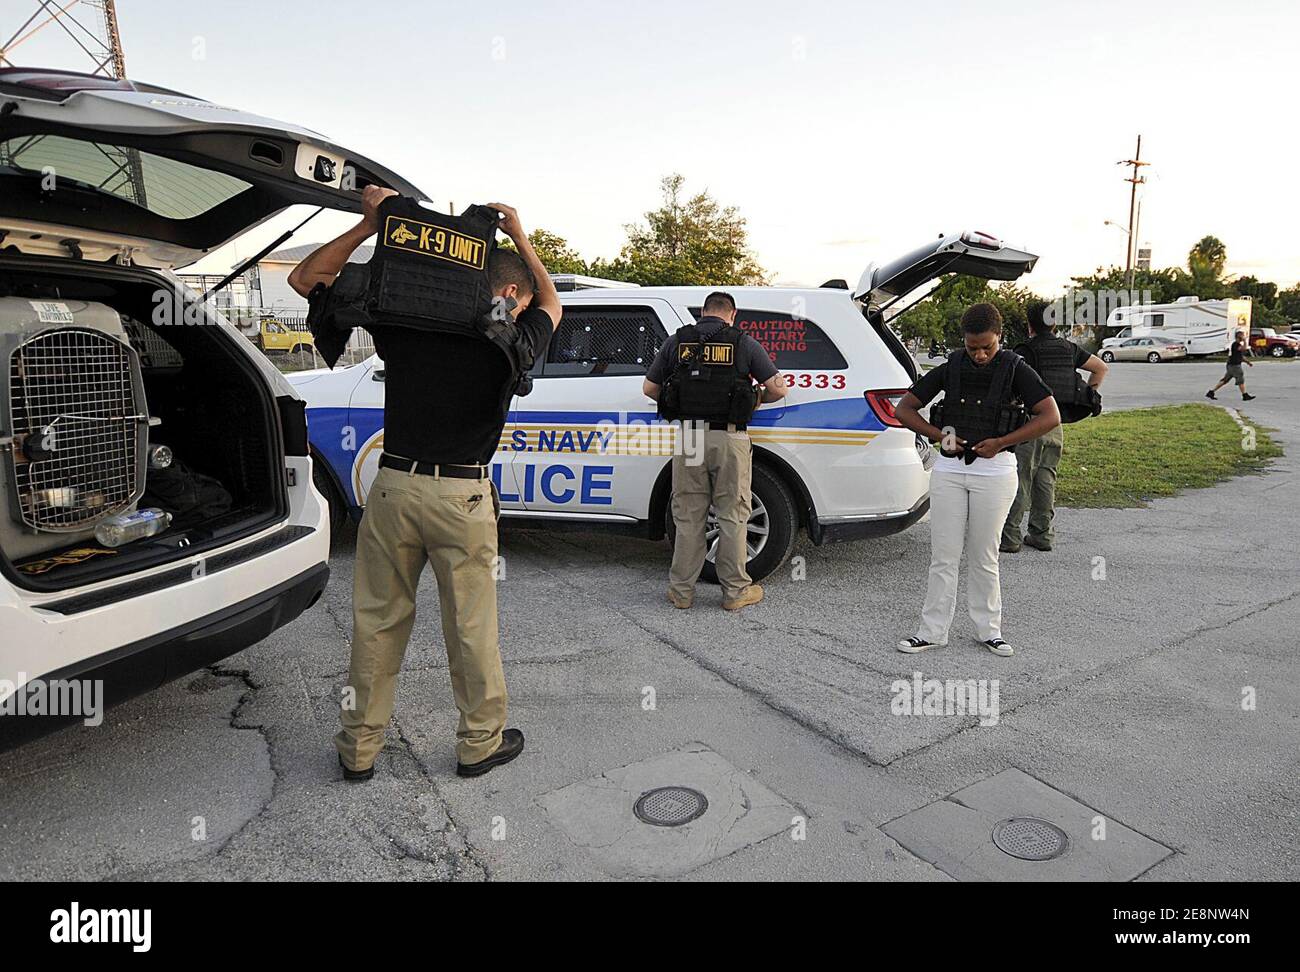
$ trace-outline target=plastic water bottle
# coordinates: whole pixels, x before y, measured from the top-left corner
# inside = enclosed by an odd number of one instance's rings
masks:
[[[129,513],[117,514],[107,518],[96,526],[95,535],[98,542],[107,547],[116,547],[163,532],[170,526],[172,515],[160,509],[154,508],[146,508]]]

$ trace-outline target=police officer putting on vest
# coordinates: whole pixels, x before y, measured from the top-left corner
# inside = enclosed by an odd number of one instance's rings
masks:
[[[1052,392],[1062,417],[1062,424],[1034,439],[1018,444],[1015,449],[1018,472],[1018,490],[1002,532],[1000,552],[1018,553],[1024,544],[1043,551],[1052,550],[1055,488],[1064,439],[1063,425],[1097,414],[1100,410],[1099,389],[1109,368],[1100,358],[1055,334],[1050,305],[1044,301],[1034,301],[1027,306],[1029,340],[1014,349],[1035,371]],[[1028,508],[1028,532],[1022,535],[1022,523]],[[1078,372],[1087,372],[1086,385]]]
[[[507,726],[507,694],[499,649],[496,588],[498,500],[487,467],[498,446],[510,402],[532,357],[542,353],[562,315],[558,294],[510,206],[473,207],[460,217],[445,217],[372,185],[363,191],[364,217],[357,227],[311,254],[290,276],[290,285],[350,324],[365,319],[385,364],[385,448],[357,535],[349,689],[356,694],[352,705],[345,699],[335,744],[347,780],[369,780],[394,708],[397,678],[414,621],[417,584],[427,562],[436,577],[453,692],[460,715],[457,737],[457,775],[477,776],[517,757],[525,747],[523,733]],[[328,291],[351,281],[352,268],[339,275],[355,248],[377,231],[380,235],[369,269],[369,298],[354,307],[331,308]],[[494,249],[497,228],[513,241],[519,252]]]
[[[658,403],[661,417],[684,422],[672,462],[672,512],[676,529],[667,600],[676,608],[687,609],[693,605],[695,585],[708,553],[706,528],[710,505],[717,513],[717,535],[715,561],[725,609],[734,611],[762,601],[763,591],[748,575],[748,523],[751,512],[752,444],[746,427],[759,402],[777,402],[788,393],[774,363],[758,342],[735,327],[736,307],[733,297],[718,291],[706,297],[699,322],[682,327],[665,343],[650,366],[643,386],[645,394]]]
[[[940,444],[940,453],[930,475],[930,506],[932,556],[919,633],[897,644],[898,650],[911,654],[947,644],[956,603],[959,566],[964,548],[968,565],[968,609],[979,641],[995,655],[1014,655],[1013,647],[1002,638],[998,550],[999,535],[1017,491],[1016,461],[1010,450],[1057,427],[1061,418],[1048,388],[1018,355],[1000,347],[1002,323],[998,310],[988,303],[973,304],[961,318],[965,345],[915,382],[896,407],[896,417],[904,426]],[[931,408],[929,422],[918,411],[943,391],[944,400]]]

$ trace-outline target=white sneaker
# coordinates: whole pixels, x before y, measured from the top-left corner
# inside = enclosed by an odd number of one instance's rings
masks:
[[[923,639],[915,636],[899,642],[896,647],[900,652],[909,653],[919,653],[934,648],[942,647],[942,645],[926,641]]]
[[[993,653],[1000,656],[1011,656],[1015,653],[1014,648],[1001,638],[999,637],[980,642]]]

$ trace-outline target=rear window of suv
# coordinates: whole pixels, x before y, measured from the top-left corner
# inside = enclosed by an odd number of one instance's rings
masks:
[[[737,310],[736,326],[743,332],[755,338],[781,370],[841,370],[847,368],[847,363],[842,354],[820,327],[811,320],[777,312],[741,308]],[[689,311],[698,319],[701,315],[701,308],[693,307]]]
[[[13,137],[0,142],[0,169],[53,179],[52,189],[64,181],[123,199],[165,218],[188,219],[202,214],[250,188],[250,184],[236,177],[132,148],[59,136],[39,134]]]

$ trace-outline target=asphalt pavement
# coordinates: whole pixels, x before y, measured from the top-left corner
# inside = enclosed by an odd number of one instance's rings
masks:
[[[69,730],[0,756],[0,879],[341,879],[468,880],[668,878],[937,880],[1059,876],[1116,880],[1295,879],[1300,876],[1300,669],[1292,633],[1300,629],[1300,569],[1293,526],[1300,508],[1300,362],[1263,362],[1250,372],[1249,418],[1275,430],[1287,453],[1266,472],[1126,510],[1058,510],[1056,550],[1003,556],[1004,633],[1018,648],[1014,658],[996,658],[976,645],[961,599],[949,647],[914,657],[893,651],[895,641],[914,632],[928,565],[929,521],[890,539],[817,547],[801,539],[794,563],[766,581],[767,600],[736,615],[721,611],[719,591],[702,586],[692,611],[675,611],[664,601],[667,545],[595,533],[553,533],[507,526],[502,533],[501,632],[513,723],[528,734],[522,758],[475,781],[454,776],[455,717],[432,577],[426,572],[394,720],[373,782],[342,783],[330,741],[347,668],[354,530],[335,537],[330,588],[316,608],[252,649],[109,712],[103,728]],[[1109,408],[1201,400],[1222,364],[1115,365],[1104,390]],[[1030,864],[993,846],[1002,822],[1023,816],[1048,821],[1068,839],[1051,861]],[[998,705],[988,713],[902,710],[903,688],[934,679],[975,686]],[[658,810],[689,813],[694,792],[708,807],[684,827],[652,827],[633,812],[639,794],[673,785]],[[1229,388],[1222,403],[1242,405]]]

